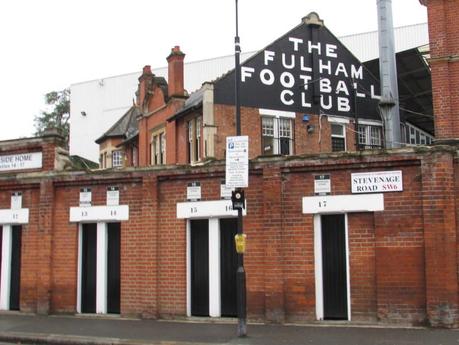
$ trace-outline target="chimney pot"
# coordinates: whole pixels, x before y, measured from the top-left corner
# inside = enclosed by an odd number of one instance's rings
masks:
[[[150,65],[145,65],[143,68],[143,74],[152,74],[151,67]]]

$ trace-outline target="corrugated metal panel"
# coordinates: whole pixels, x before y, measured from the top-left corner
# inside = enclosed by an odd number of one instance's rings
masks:
[[[379,57],[378,38],[378,31],[374,31],[370,32],[340,37],[339,39],[359,60],[363,62],[375,59]],[[402,51],[421,46],[426,44],[429,42],[428,35],[428,28],[427,23],[423,23],[403,27],[395,28],[394,32],[395,40],[395,45],[396,51]]]

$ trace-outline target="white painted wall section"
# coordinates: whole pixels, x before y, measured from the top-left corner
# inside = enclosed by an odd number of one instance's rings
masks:
[[[221,288],[220,265],[220,234],[219,219],[213,218],[209,220],[209,315],[212,317],[221,317]]]
[[[2,254],[1,263],[0,298],[0,310],[10,310],[10,297],[11,275],[12,246],[12,225],[3,225],[2,238]]]
[[[97,246],[96,281],[96,313],[101,314],[107,313],[107,281],[108,251],[108,242],[107,223],[97,223]]]

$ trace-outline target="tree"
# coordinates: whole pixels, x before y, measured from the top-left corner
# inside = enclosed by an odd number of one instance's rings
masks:
[[[54,91],[50,92],[45,95],[45,102],[49,107],[50,111],[41,111],[40,115],[35,116],[34,122],[36,136],[41,136],[47,128],[57,128],[65,138],[68,141],[70,122],[69,124],[70,116],[70,89],[67,88],[61,91]]]

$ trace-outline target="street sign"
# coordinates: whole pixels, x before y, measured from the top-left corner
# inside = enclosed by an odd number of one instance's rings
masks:
[[[227,187],[242,188],[248,187],[248,176],[249,170],[248,155],[249,151],[248,144],[248,136],[235,136],[226,138],[226,174],[225,179]]]

